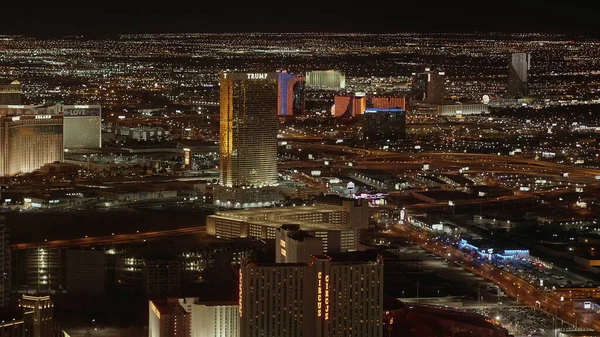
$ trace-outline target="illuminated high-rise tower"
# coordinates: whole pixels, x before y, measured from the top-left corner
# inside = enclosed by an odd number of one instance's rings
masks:
[[[531,63],[531,55],[528,53],[512,53],[509,65],[507,96],[510,98],[522,98],[528,96],[528,74]]]
[[[222,73],[220,79],[220,177],[221,185],[228,187],[256,187],[273,186],[277,184],[277,143],[278,121],[277,111],[278,95],[278,73]]]
[[[281,116],[290,116],[300,114],[304,112],[305,96],[305,77],[285,71],[278,72],[278,114]]]

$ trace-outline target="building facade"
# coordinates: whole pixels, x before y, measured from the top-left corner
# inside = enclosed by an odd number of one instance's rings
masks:
[[[238,187],[216,186],[212,190],[213,198],[213,203],[218,206],[237,209],[246,208],[263,207],[268,206],[282,199],[282,196],[279,188],[275,186],[259,187],[246,187],[242,188]]]
[[[53,309],[53,303],[49,296],[41,296],[23,295],[19,301],[19,310],[12,312],[7,312],[0,315],[0,336],[7,337],[54,337],[59,335],[54,330]]]
[[[240,337],[257,337],[278,336],[295,337],[312,336],[308,333],[314,330],[313,320],[308,317],[314,317],[315,303],[315,298],[311,295],[315,288],[314,279],[311,268],[306,264],[279,264],[263,265],[247,264],[243,262],[239,274],[240,291],[239,298],[240,326]]]
[[[509,65],[507,96],[509,98],[515,98],[517,99],[526,97],[528,94],[528,75],[531,65],[531,55],[528,53],[512,53]]]
[[[240,337],[290,336],[305,337],[311,336],[320,337],[330,336],[349,337],[382,337],[383,297],[383,261],[381,257],[376,261],[362,262],[343,261],[337,262],[326,256],[317,256],[309,263],[251,264],[243,262],[240,268]]]
[[[415,99],[424,101],[428,104],[441,104],[445,91],[445,72],[433,71],[429,68],[426,68],[424,72],[415,74],[413,77],[412,90]]]
[[[227,187],[259,187],[276,185],[278,176],[277,169],[277,138],[278,126],[277,109],[278,87],[277,83],[278,73],[222,73],[220,80],[220,184]]]
[[[88,148],[101,148],[101,105],[57,105],[58,113],[63,115],[63,123],[64,127],[63,138],[63,145],[65,149]]]
[[[186,311],[179,303],[177,299],[169,299],[167,300],[159,300],[149,301],[149,312],[148,335],[150,337],[191,337],[191,314]]]
[[[389,108],[387,109],[377,108],[366,109],[364,114],[365,116],[363,131],[365,142],[368,145],[384,144],[395,145],[399,144],[405,137],[406,131],[406,116],[405,111],[401,108]]]
[[[29,173],[43,166],[44,164],[63,160],[63,115],[17,115],[15,116],[0,116],[0,138],[2,142],[0,160],[0,176],[12,176],[21,173]]]
[[[307,263],[312,260],[312,256],[321,255],[323,254],[323,243],[321,238],[316,237],[305,231],[300,230],[300,225],[284,225],[276,229],[275,247],[276,263]]]
[[[305,102],[305,88],[306,78],[286,71],[281,71],[277,73],[278,75],[278,116],[291,116],[301,114],[304,112]]]
[[[54,337],[54,329],[53,310],[54,306],[53,302],[49,296],[43,296],[23,295],[19,302],[19,306],[24,309],[24,315],[31,315],[32,320],[31,335],[33,337]]]
[[[364,93],[356,93],[352,96],[334,96],[334,116],[337,117],[350,118],[359,115],[363,114],[366,108],[367,104],[367,98]]]
[[[307,87],[315,89],[335,90],[344,89],[345,87],[345,74],[338,71],[332,70],[327,70],[323,71],[310,71],[306,73],[306,83]]]
[[[239,337],[240,333],[240,320],[238,302],[206,302],[194,297],[188,297],[186,298],[170,298],[163,300],[149,301],[149,337],[177,336],[194,337]]]
[[[368,204],[359,200],[342,201],[342,205],[316,204],[312,206],[280,207],[257,209],[223,211],[207,216],[206,221],[207,234],[221,238],[250,238],[275,239],[278,231],[282,226],[291,224],[298,225],[300,229],[321,240],[323,252],[349,252],[358,250],[359,244],[359,229],[368,228],[370,214]]]
[[[457,116],[464,115],[485,114],[489,113],[489,104],[448,104],[446,105],[442,105],[438,106],[438,115],[445,116]]]
[[[239,337],[240,331],[240,322],[238,302],[211,302],[203,301],[198,298],[179,298],[179,305],[185,309],[191,316],[191,337]]]
[[[22,87],[20,81],[16,80],[9,83],[11,84],[0,85],[0,105],[19,105],[23,104],[23,94]]]
[[[378,96],[368,97],[367,105],[371,108],[382,109],[396,108],[400,108],[406,110],[406,97]]]
[[[107,265],[106,261],[107,257],[104,251],[100,250],[93,250],[71,249],[66,251],[66,290],[68,294],[73,295],[81,294],[90,295],[102,295],[106,293],[107,273],[106,274]]]

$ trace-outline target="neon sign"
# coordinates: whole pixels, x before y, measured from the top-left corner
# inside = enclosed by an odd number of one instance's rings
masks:
[[[251,73],[247,74],[247,79],[267,79],[268,74],[266,73]]]
[[[326,275],[325,278],[325,320],[329,320],[329,275]]]
[[[318,272],[318,278],[317,297],[317,313],[318,317],[321,317],[322,315],[322,272]]]
[[[325,275],[324,290],[323,289],[323,277],[322,272],[318,272],[317,303],[317,316],[320,317],[324,315],[324,320],[329,320],[329,275]]]

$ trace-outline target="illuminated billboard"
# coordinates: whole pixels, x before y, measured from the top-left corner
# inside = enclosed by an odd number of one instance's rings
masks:
[[[100,116],[101,114],[101,110],[100,106],[72,106],[66,107],[66,105],[63,109],[63,114],[65,117],[86,116]]]

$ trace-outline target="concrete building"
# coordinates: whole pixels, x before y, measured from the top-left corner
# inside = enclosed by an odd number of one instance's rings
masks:
[[[163,258],[159,257],[148,257],[143,259],[144,266],[142,274],[146,296],[149,298],[163,298],[169,296],[179,296],[181,292],[181,262],[177,259],[167,257]]]
[[[405,137],[406,133],[406,116],[405,111],[401,108],[389,108],[385,109],[381,108],[369,108],[364,111],[365,118],[363,130],[363,135],[366,145],[395,145],[400,144]]]
[[[203,301],[198,298],[178,298],[179,305],[191,316],[191,337],[239,337],[240,333],[240,319],[238,302],[215,302]]]
[[[120,126],[116,132],[117,135],[126,136],[129,140],[141,141],[162,140],[166,138],[170,135],[170,132],[161,127],[154,126],[132,127],[128,127]]]
[[[310,71],[306,73],[306,83],[307,87],[315,89],[334,90],[345,89],[345,75],[339,71],[331,70],[326,70],[324,71]]]
[[[254,264],[242,263],[240,270],[240,337],[277,336],[311,336],[320,337],[324,336],[357,337],[361,336],[382,337],[383,297],[383,261],[381,257],[374,261],[363,262],[353,261],[337,261],[328,256],[316,256],[311,263]]]
[[[21,82],[17,80],[13,80],[10,84],[6,84],[0,85],[0,105],[19,105],[23,104],[23,93],[22,89]]]
[[[406,111],[406,99],[404,96],[400,97],[384,96],[369,96],[367,99],[367,106],[370,108],[381,109],[400,108]]]
[[[19,310],[0,313],[0,336],[7,337],[55,337],[53,314],[53,303],[49,296],[41,296],[23,295],[19,302]]]
[[[66,277],[67,293],[70,295],[78,294],[93,295],[101,295],[105,293],[106,289],[106,273],[107,265],[105,252],[101,250],[79,250],[71,249],[66,252]]]
[[[281,189],[277,186],[255,187],[240,188],[221,186],[214,186],[212,191],[213,203],[218,206],[237,209],[246,208],[262,207],[272,205],[273,203],[281,201],[283,198]]]
[[[29,249],[14,250],[11,255],[15,265],[14,272],[12,276],[16,289],[17,293],[47,293],[51,294],[64,291],[66,278],[64,269],[61,264],[64,254],[60,249],[49,249],[46,247],[33,247]]]
[[[159,300],[149,301],[149,312],[148,335],[150,337],[191,337],[191,314],[186,311],[179,303],[177,299],[170,299],[168,300]]]
[[[507,98],[518,99],[528,96],[528,82],[529,72],[531,65],[531,55],[528,53],[512,53],[508,66],[509,70],[508,75]]]
[[[31,315],[32,324],[30,334],[31,337],[54,337],[54,329],[53,310],[54,306],[53,302],[49,296],[23,295],[19,302],[19,306],[24,309],[24,315]]]
[[[339,205],[316,204],[312,206],[282,207],[260,209],[223,211],[207,217],[207,234],[222,238],[244,238],[249,237],[254,238],[275,239],[277,231],[281,226],[289,224],[298,224],[300,229],[322,240],[322,252],[340,252],[357,251],[359,243],[358,229],[367,228],[370,214],[368,204],[360,200],[348,200]]]
[[[362,115],[366,109],[367,103],[367,99],[364,93],[360,93],[356,92],[353,96],[334,96],[334,116],[337,117],[349,118],[354,117],[358,115]]]
[[[276,263],[307,263],[312,260],[312,256],[321,255],[323,254],[323,246],[322,239],[315,237],[304,231],[300,230],[299,225],[284,225],[279,228],[276,231],[275,245]]]
[[[488,104],[446,104],[438,106],[437,114],[443,116],[461,116],[468,115],[485,114],[489,114],[490,110]]]
[[[415,74],[413,75],[412,92],[415,99],[424,101],[429,104],[440,104],[443,99],[445,91],[445,73],[440,71],[433,71],[429,68],[426,68],[424,72]]]

